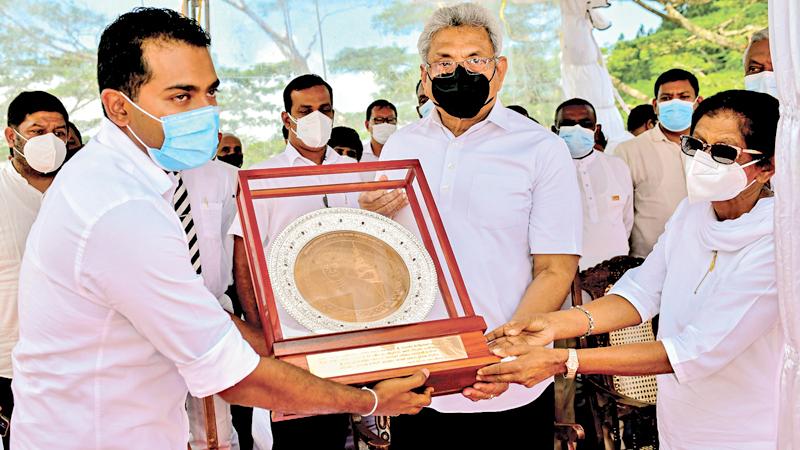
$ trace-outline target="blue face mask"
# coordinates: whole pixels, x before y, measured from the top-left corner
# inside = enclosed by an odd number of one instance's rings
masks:
[[[686,130],[691,126],[692,115],[694,110],[694,102],[677,99],[667,101],[658,103],[658,115],[659,123],[668,130],[674,132],[678,132]]]
[[[128,129],[140,144],[146,148],[149,156],[158,166],[167,171],[177,171],[186,170],[202,166],[212,159],[215,155],[218,142],[219,118],[219,109],[215,106],[209,106],[158,118],[144,110],[126,96],[122,94],[132,105],[154,120],[161,122],[164,135],[164,141],[160,149],[152,148],[145,144],[129,126]]]
[[[426,117],[432,112],[435,107],[434,103],[430,100],[428,100],[422,105],[417,108],[421,118],[425,118]]]
[[[572,126],[563,126],[559,128],[559,135],[566,143],[573,159],[578,159],[587,156],[593,149],[595,142],[594,135],[594,131],[585,128],[579,125]]]

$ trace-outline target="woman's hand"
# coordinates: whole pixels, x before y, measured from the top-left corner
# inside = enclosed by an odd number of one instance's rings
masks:
[[[507,336],[503,338],[502,343],[494,345],[491,352],[505,359],[499,363],[479,369],[477,378],[478,382],[501,383],[514,383],[521,384],[527,387],[531,387],[552,376],[566,371],[566,363],[569,352],[565,349],[552,349],[529,344],[529,336]]]

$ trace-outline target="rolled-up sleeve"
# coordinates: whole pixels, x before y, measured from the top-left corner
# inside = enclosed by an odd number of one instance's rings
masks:
[[[81,272],[77,274],[79,285],[93,298],[100,299],[124,318],[165,357],[175,364],[192,394],[199,397],[219,392],[236,384],[253,371],[260,358],[249,345],[192,268],[185,236],[177,220],[153,200],[143,199],[126,202],[102,214],[91,230],[81,257]]]
[[[663,344],[678,381],[682,383],[693,381],[713,374],[725,366],[762,336],[778,325],[779,309],[777,295],[773,239],[769,235],[761,240],[740,261],[730,276],[720,282],[719,289],[706,297],[702,305],[689,323],[676,336],[663,339]]]
[[[528,239],[532,254],[569,254],[580,255],[582,251],[583,218],[582,203],[575,169],[564,141],[553,135],[539,144],[543,151],[536,153],[537,159],[533,165],[532,205],[529,218]]]

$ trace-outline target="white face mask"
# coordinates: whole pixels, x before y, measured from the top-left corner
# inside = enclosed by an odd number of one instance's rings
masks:
[[[697,151],[694,157],[686,160],[686,179],[689,203],[694,203],[706,201],[726,201],[734,198],[756,181],[747,184],[747,176],[743,168],[757,163],[760,160],[755,160],[743,165],[736,163],[726,165],[713,160],[707,152]]]
[[[326,146],[330,138],[333,120],[318,110],[296,120],[289,114],[289,119],[296,124],[296,131],[290,129],[304,144],[311,148],[320,148]]]
[[[382,145],[386,143],[391,134],[395,132],[397,128],[396,124],[383,123],[379,124],[372,124],[372,136],[375,141]]]
[[[777,86],[777,81],[773,71],[762,71],[762,72],[745,76],[744,78],[744,82],[746,90],[768,94],[778,99]]]
[[[35,136],[31,138],[27,138],[15,130],[13,131],[26,142],[23,148],[24,153],[14,150],[25,158],[29,166],[33,169],[43,174],[47,174],[55,171],[61,167],[65,160],[67,151],[65,142],[51,133]]]

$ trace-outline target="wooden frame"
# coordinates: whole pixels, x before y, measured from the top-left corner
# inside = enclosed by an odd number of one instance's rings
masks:
[[[489,351],[484,335],[486,328],[485,320],[475,314],[441,219],[426,179],[418,160],[327,165],[284,168],[239,170],[240,191],[237,201],[243,229],[243,236],[266,343],[276,358],[308,370],[306,355],[448,336],[460,336],[468,356],[464,359],[423,365],[432,372],[427,384],[434,387],[434,396],[457,392],[474,383],[477,369],[500,360]],[[449,318],[418,323],[289,339],[284,338],[270,280],[253,202],[261,199],[372,191],[382,189],[405,189],[423,244],[433,260],[439,288]],[[374,172],[403,173],[401,177],[384,181],[377,181],[252,189],[251,182],[258,180],[362,172]],[[385,379],[409,375],[423,366],[414,366],[338,377],[332,379],[346,384],[365,385]],[[455,293],[464,315],[459,316],[454,297]],[[445,266],[441,261],[434,242],[438,243]],[[453,283],[453,293],[448,285],[446,272]],[[423,212],[428,214],[430,227]]]

